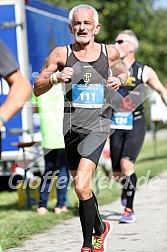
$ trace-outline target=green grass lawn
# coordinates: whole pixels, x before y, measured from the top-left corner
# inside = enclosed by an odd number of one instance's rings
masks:
[[[72,186],[68,191],[70,206],[70,211],[67,213],[59,215],[54,215],[53,210],[55,204],[55,200],[49,200],[49,213],[45,216],[38,216],[35,210],[38,205],[34,205],[30,211],[27,207],[18,207],[18,196],[16,191],[4,192],[0,192],[0,243],[3,249],[11,248],[19,246],[23,243],[23,241],[33,234],[39,233],[50,228],[66,219],[78,214],[78,203],[77,198],[74,192],[74,188]],[[140,154],[136,163],[136,169],[138,177],[147,175],[148,173],[150,178],[159,174],[164,170],[167,169],[167,139],[161,139],[163,140],[158,140],[157,144],[156,157],[155,156],[155,146],[153,141],[148,141],[144,143],[142,150]],[[109,184],[105,181],[101,181],[104,186],[104,189],[100,189],[99,194],[95,185],[94,187],[94,191],[98,198],[100,204],[106,204],[111,202],[117,199],[121,192],[117,187],[117,185],[114,181],[108,190]],[[103,172],[101,176],[105,175]]]

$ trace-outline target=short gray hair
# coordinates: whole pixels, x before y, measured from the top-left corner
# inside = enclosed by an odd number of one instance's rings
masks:
[[[129,29],[130,30],[126,29],[128,30],[124,30],[118,33],[120,34],[117,35],[121,34],[125,34],[129,36],[131,42],[135,45],[136,49],[137,50],[139,46],[139,42],[137,37],[133,31]]]
[[[99,23],[99,17],[97,12],[96,9],[89,5],[88,5],[80,4],[82,5],[78,5],[72,8],[69,13],[69,23],[72,24],[73,16],[74,16],[74,12],[79,10],[82,9],[88,9],[92,11],[93,13],[93,18],[95,22],[95,25],[98,25]]]

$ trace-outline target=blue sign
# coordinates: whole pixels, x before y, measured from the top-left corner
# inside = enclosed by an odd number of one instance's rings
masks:
[[[68,11],[55,5],[42,2],[43,1],[33,0],[35,1],[30,1],[28,5],[26,5],[27,30],[28,42],[29,57],[32,74],[32,83],[33,83],[38,72],[41,72],[42,67],[43,67],[48,56],[53,49],[58,46],[63,46],[72,43],[72,36],[69,29],[68,24]]]
[[[21,7],[15,7],[22,1],[15,1],[7,0],[0,4],[0,37],[4,42],[10,49],[14,55],[17,61],[18,59],[18,49],[19,51],[19,55],[25,52],[20,52],[20,48],[17,48],[18,36],[17,38],[16,27],[17,25],[15,16],[16,18],[20,14],[18,13],[23,13],[25,7],[26,15],[26,23],[27,33],[28,51],[30,71],[30,81],[33,83],[36,77],[41,70],[48,56],[53,49],[57,46],[63,46],[72,43],[73,38],[69,31],[68,22],[68,12],[67,10],[54,5],[37,0],[30,0],[27,5]],[[11,146],[11,142],[19,142],[19,135],[10,135],[9,130],[13,128],[18,128],[22,129],[23,122],[22,121],[22,113],[18,112],[6,125],[6,137],[2,141],[2,151],[11,151],[16,150],[19,148]],[[4,102],[8,94],[7,89],[7,85],[4,80],[0,80],[0,105]],[[23,8],[18,10],[17,11],[17,16],[15,12],[16,8]],[[19,43],[24,43],[24,37]]]
[[[17,43],[16,33],[16,29],[14,26],[9,28],[8,25],[10,23],[15,23],[15,9],[14,5],[1,5],[0,7],[1,11],[0,18],[0,37],[7,46],[11,51],[17,60],[18,60]],[[16,147],[11,146],[11,142],[17,142],[19,137],[18,135],[11,135],[9,132],[11,128],[22,128],[22,123],[21,112],[19,112],[19,113],[7,122],[5,126],[6,128],[6,132],[5,136],[2,140],[2,151],[11,151],[19,149]],[[6,100],[8,93],[8,86],[6,82],[2,79],[0,79],[0,104],[1,104]]]

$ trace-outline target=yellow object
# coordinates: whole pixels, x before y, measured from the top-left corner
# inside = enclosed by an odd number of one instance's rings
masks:
[[[24,206],[28,204],[27,190],[28,190],[30,198],[31,205],[32,204],[38,203],[39,199],[39,195],[41,179],[39,178],[37,179],[29,180],[29,183],[25,181],[23,181],[19,182],[17,186],[18,200],[18,204],[20,207]],[[56,198],[56,184],[57,178],[55,177],[52,181],[51,185],[50,186],[50,192],[49,199],[52,200]]]

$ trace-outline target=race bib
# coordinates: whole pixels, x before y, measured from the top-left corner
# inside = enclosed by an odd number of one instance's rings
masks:
[[[133,114],[128,112],[114,112],[113,116],[112,117],[112,122],[110,127],[113,129],[122,129],[131,130],[133,127]]]
[[[104,103],[104,86],[100,84],[72,84],[72,103],[74,107],[87,108],[97,108],[102,107],[102,106]]]

